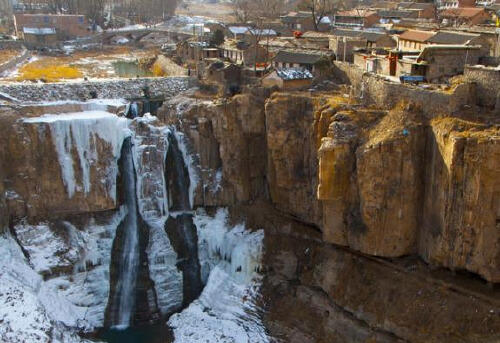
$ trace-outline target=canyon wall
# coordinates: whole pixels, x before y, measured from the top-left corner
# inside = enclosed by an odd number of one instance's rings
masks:
[[[260,200],[270,201],[279,212],[316,227],[321,231],[325,242],[347,247],[366,254],[384,257],[418,255],[433,265],[474,272],[493,282],[500,282],[500,238],[497,224],[500,207],[497,178],[500,174],[499,143],[499,129],[486,117],[479,116],[472,110],[463,114],[464,119],[453,117],[429,118],[429,114],[417,103],[399,104],[390,110],[361,106],[342,94],[273,93],[264,104],[261,94],[255,90],[218,103],[199,101],[194,105],[185,99],[183,115],[179,117],[175,110],[164,108],[160,116],[170,124],[180,126],[192,142],[193,153],[198,156],[202,179],[196,203],[207,206],[244,204]],[[267,157],[267,166],[261,161]]]

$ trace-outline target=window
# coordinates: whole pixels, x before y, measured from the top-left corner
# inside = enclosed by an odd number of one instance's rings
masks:
[[[84,18],[83,17],[79,17],[78,20],[79,23],[82,24],[84,23]]]

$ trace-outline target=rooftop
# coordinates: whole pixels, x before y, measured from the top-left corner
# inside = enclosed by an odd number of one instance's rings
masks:
[[[280,50],[274,59],[277,62],[289,63],[306,64],[313,64],[319,61],[325,54],[310,52],[312,51],[294,50]]]
[[[485,13],[485,12],[484,8],[480,8],[471,7],[467,8],[452,8],[446,9],[440,13],[443,16],[450,17],[454,17],[471,18],[481,13]]]
[[[444,31],[438,31],[436,34],[427,40],[428,43],[439,44],[455,44],[460,45],[467,44],[471,40],[480,36],[476,34],[463,33]]]
[[[43,35],[56,34],[56,29],[54,28],[32,28],[25,27],[23,28],[23,32],[24,34]]]
[[[300,80],[311,79],[314,77],[313,76],[309,70],[301,68],[285,68],[281,69],[277,69],[276,72],[278,76],[279,77],[284,80]]]
[[[336,14],[336,16],[355,17],[367,17],[373,15],[377,14],[376,13],[375,11],[366,9],[354,9],[346,11],[341,11]]]
[[[406,40],[421,42],[425,42],[430,38],[435,35],[435,32],[427,31],[408,30],[403,33],[399,35],[399,39]]]

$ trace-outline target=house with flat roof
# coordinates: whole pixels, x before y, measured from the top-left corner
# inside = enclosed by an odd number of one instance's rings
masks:
[[[287,68],[301,68],[309,70],[311,73],[315,74],[317,71],[317,66],[320,61],[325,58],[329,58],[331,53],[329,52],[302,50],[294,49],[292,50],[282,50],[277,53],[273,60],[273,66],[280,69]]]
[[[311,86],[313,78],[313,76],[309,70],[302,68],[280,68],[275,70],[271,73],[262,79],[262,85],[266,87],[277,87],[284,90],[293,90],[305,88]]]

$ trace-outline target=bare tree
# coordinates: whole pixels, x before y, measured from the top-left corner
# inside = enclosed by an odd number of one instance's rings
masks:
[[[323,19],[328,17],[336,13],[340,9],[344,8],[344,4],[343,0],[302,0],[298,5],[298,9],[312,12],[311,13],[311,17],[315,30],[317,31],[319,30],[319,26]]]
[[[275,18],[279,16],[283,10],[285,6],[285,0],[233,0],[233,12],[238,21],[245,23],[249,21],[254,21],[258,18]]]

